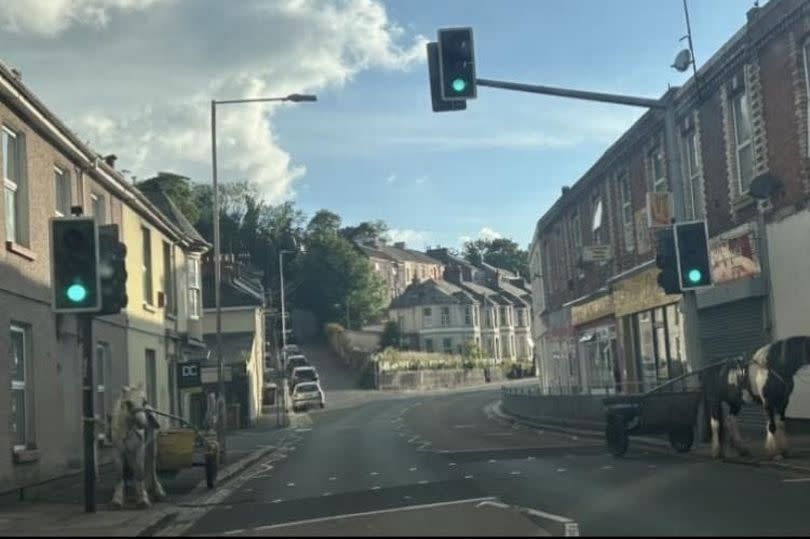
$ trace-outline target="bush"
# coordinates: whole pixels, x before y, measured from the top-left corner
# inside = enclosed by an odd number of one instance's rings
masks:
[[[399,325],[394,321],[388,321],[385,326],[380,339],[380,347],[384,349],[389,347],[399,349],[401,341],[401,335]]]

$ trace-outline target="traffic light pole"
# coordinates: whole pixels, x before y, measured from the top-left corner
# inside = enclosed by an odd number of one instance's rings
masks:
[[[78,314],[77,319],[77,325],[82,345],[82,351],[84,372],[83,381],[83,424],[84,446],[84,490],[85,512],[90,513],[96,513],[96,478],[95,474],[96,452],[95,429],[94,393],[93,351],[92,340],[92,326],[93,314]]]
[[[662,99],[653,99],[633,96],[586,91],[555,87],[517,83],[477,78],[475,83],[480,86],[547,95],[608,103],[642,107],[664,111],[664,129],[668,176],[671,180],[674,208],[674,217],[677,222],[683,222],[686,217],[680,154],[677,139],[674,92],[670,91]],[[683,291],[681,304],[684,326],[684,335],[687,359],[693,369],[703,365],[699,336],[697,305],[695,291]]]

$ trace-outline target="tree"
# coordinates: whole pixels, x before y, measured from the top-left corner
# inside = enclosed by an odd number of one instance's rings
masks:
[[[384,349],[389,347],[398,348],[400,347],[401,334],[399,326],[396,321],[390,321],[385,324],[380,341],[380,346]]]
[[[348,226],[341,229],[339,234],[350,241],[360,241],[377,240],[385,243],[387,233],[389,229],[388,225],[383,220],[375,220],[373,221],[366,221],[362,222],[356,226]]]
[[[337,214],[325,209],[321,209],[311,218],[307,226],[306,231],[307,235],[312,237],[322,235],[334,235],[339,232],[342,220]]]
[[[155,177],[136,183],[136,187],[148,189],[156,187],[160,188],[172,201],[177,207],[192,224],[196,223],[199,217],[200,211],[192,195],[192,185],[191,180],[187,177],[172,173],[166,172],[161,172]]]
[[[528,252],[520,248],[518,244],[511,239],[503,238],[481,239],[464,243],[463,257],[471,263],[477,264],[483,261],[497,267],[511,271],[529,280]]]
[[[462,343],[462,347],[461,352],[462,356],[467,359],[482,359],[482,352],[479,345],[475,341],[470,339]]]

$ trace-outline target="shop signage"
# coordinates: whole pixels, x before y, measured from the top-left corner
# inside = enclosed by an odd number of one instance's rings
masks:
[[[176,364],[177,372],[177,382],[178,388],[193,388],[200,387],[202,384],[200,361],[188,361]]]
[[[757,248],[755,232],[748,227],[741,230],[732,231],[710,241],[710,255],[712,267],[712,277],[715,284],[757,276],[761,271]]]
[[[218,382],[218,366],[211,366],[209,367],[201,367],[201,380],[203,384],[209,384]],[[232,382],[232,370],[226,365],[224,369],[224,382]]]
[[[583,262],[602,262],[611,260],[612,256],[612,252],[611,245],[591,245],[583,247]]]
[[[614,311],[613,297],[609,294],[580,305],[571,306],[571,310],[572,324],[579,325],[611,315]]]
[[[648,228],[664,228],[672,226],[672,219],[674,214],[673,207],[673,200],[672,193],[668,192],[647,192],[647,201]]]
[[[650,268],[650,269],[628,278],[614,283],[613,288],[613,294],[615,313],[617,317],[658,307],[679,301],[680,295],[666,295],[657,284],[658,268]]]

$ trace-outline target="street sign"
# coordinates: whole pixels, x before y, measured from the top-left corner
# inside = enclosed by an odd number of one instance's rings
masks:
[[[189,361],[177,364],[177,384],[180,389],[201,387],[202,383],[202,376],[200,364],[200,361]]]
[[[583,262],[604,262],[612,259],[612,250],[610,245],[592,245],[583,247]]]
[[[648,228],[663,228],[672,226],[672,222],[674,215],[674,209],[673,196],[671,192],[647,192],[647,206]]]

